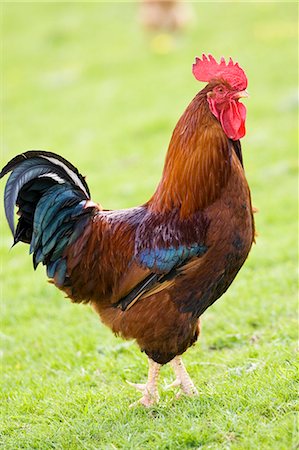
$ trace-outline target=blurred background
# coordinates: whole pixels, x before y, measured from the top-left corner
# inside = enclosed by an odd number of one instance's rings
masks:
[[[297,4],[289,2],[237,2],[193,3],[161,2],[117,3],[112,2],[88,3],[49,2],[3,3],[2,72],[1,92],[3,97],[1,143],[1,166],[18,153],[31,149],[42,149],[56,152],[68,159],[87,177],[93,199],[110,209],[130,207],[145,202],[152,194],[160,178],[170,136],[179,117],[192,99],[205,86],[193,77],[191,69],[195,56],[210,52],[216,58],[232,56],[245,71],[249,81],[247,106],[247,133],[242,142],[246,173],[251,188],[253,203],[259,210],[256,219],[259,236],[244,269],[228,295],[234,301],[222,299],[205,314],[205,333],[199,345],[188,353],[187,360],[199,352],[207,352],[219,335],[232,332],[233,322],[248,340],[254,327],[261,331],[266,346],[260,355],[273,355],[273,345],[280,346],[276,363],[280,366],[282,352],[296,339],[297,193]],[[45,355],[55,358],[54,368],[63,367],[63,362],[78,351],[86,355],[88,368],[96,364],[94,352],[98,341],[113,349],[114,343],[111,331],[98,326],[98,319],[89,310],[63,301],[61,293],[46,285],[43,267],[34,274],[27,247],[20,245],[8,252],[12,240],[0,206],[1,245],[0,249],[4,348],[8,375],[6,389],[18,396],[20,380],[27,380],[28,392],[35,392],[30,381],[41,369]],[[146,364],[136,348],[131,346],[134,357],[126,360],[126,364]],[[202,376],[210,377],[210,370],[222,371],[208,366]],[[63,341],[59,338],[62,322],[65,326]],[[50,375],[45,361],[45,378]],[[73,368],[75,374],[79,363],[75,360]],[[111,384],[115,368],[110,367]],[[1,196],[5,187],[1,182]],[[120,381],[115,373],[115,384]],[[270,397],[275,397],[275,388]]]

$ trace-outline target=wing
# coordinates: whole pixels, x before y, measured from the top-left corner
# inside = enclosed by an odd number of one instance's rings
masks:
[[[142,267],[149,268],[153,273],[167,274],[174,268],[180,266],[193,257],[200,256],[205,253],[206,249],[205,242],[208,222],[203,213],[199,211],[186,219],[180,219],[179,211],[174,210],[164,214],[156,214],[149,211],[144,218],[136,232],[135,251],[135,258]]]
[[[206,252],[207,248],[204,244],[196,243],[191,244],[182,244],[176,247],[174,246],[166,247],[146,248],[141,251],[138,256],[139,262],[142,267],[146,267],[150,269],[156,273],[167,274],[174,268],[182,265],[193,257],[202,255]]]
[[[181,220],[177,211],[172,211],[165,215],[159,214],[154,214],[148,211],[136,231],[135,246],[135,263],[140,267],[150,272],[128,294],[120,299],[115,305],[125,310],[132,306],[140,297],[144,298],[147,292],[157,292],[167,287],[171,281],[176,277],[178,268],[182,267],[187,263],[194,258],[202,256],[207,250],[205,243],[206,234],[208,226],[208,222],[202,213],[198,212],[187,219]]]
[[[182,267],[193,258],[202,256],[207,250],[205,243],[205,236],[208,224],[202,214],[195,215],[187,220],[180,221],[175,213],[171,212],[166,216],[151,214],[145,206],[121,211],[100,211],[88,225],[82,235],[67,251],[67,267],[70,279],[69,287],[67,293],[75,301],[100,301],[104,298],[108,299],[115,306],[125,310],[131,307],[141,296],[150,291],[164,288],[176,275],[176,269]]]

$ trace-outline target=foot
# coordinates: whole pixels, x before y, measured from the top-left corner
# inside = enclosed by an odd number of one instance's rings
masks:
[[[177,399],[182,393],[188,396],[195,396],[199,394],[187,371],[186,370],[181,357],[177,356],[172,360],[170,364],[171,364],[174,370],[176,377],[173,383],[172,383],[165,389],[169,389],[175,387],[179,387],[180,391],[177,396]]]
[[[139,391],[143,393],[143,395],[140,400],[130,405],[131,408],[139,404],[144,405],[142,406],[149,407],[159,402],[159,396],[157,387],[157,383],[160,369],[161,365],[149,359],[149,365],[148,380],[146,384],[138,384],[127,381],[128,384],[133,387]]]
[[[140,384],[132,383],[126,380],[127,383],[139,391],[142,392],[143,396],[139,400],[135,402],[130,405],[130,408],[136,406],[140,404],[146,407],[150,407],[159,402],[159,397],[158,390],[152,390],[152,386],[148,383],[144,384]]]

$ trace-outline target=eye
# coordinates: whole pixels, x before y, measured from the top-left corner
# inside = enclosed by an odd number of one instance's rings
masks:
[[[223,87],[219,86],[217,89],[217,92],[222,94],[224,91]]]

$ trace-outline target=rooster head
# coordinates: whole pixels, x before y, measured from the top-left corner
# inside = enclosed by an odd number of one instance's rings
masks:
[[[245,129],[246,109],[244,105],[239,102],[239,98],[248,97],[246,90],[247,86],[247,78],[243,70],[239,67],[238,63],[234,63],[231,58],[227,64],[222,56],[219,64],[211,54],[207,56],[203,54],[201,59],[198,57],[193,65],[193,74],[198,81],[204,81],[209,83],[207,93],[207,99],[211,112],[220,122],[225,133],[230,139],[237,140],[243,137],[246,131]]]

